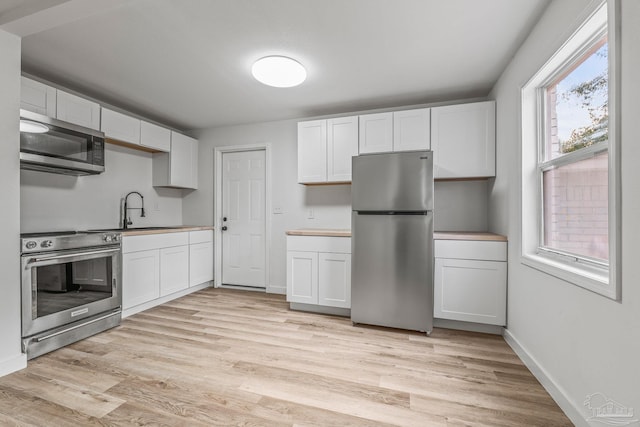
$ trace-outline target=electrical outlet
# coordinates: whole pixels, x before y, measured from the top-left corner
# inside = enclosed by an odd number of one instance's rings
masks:
[[[159,202],[155,201],[157,202],[154,202],[153,209],[155,211],[160,211]]]
[[[274,215],[277,214],[283,214],[283,211],[281,207],[274,207],[273,209],[273,213]]]
[[[314,219],[314,211],[313,209],[309,209],[308,212],[307,218],[310,219]]]

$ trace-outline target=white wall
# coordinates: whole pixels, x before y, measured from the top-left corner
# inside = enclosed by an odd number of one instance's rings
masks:
[[[518,342],[558,393],[555,397],[576,425],[586,425],[587,408],[583,404],[588,394],[599,392],[627,407],[640,408],[640,270],[638,240],[640,233],[640,194],[636,188],[640,180],[640,169],[637,165],[640,155],[636,122],[640,114],[640,91],[638,72],[640,64],[640,3],[636,0],[622,0],[622,112],[621,152],[622,157],[622,254],[622,302],[616,302],[523,265],[520,261],[520,221],[519,116],[520,88],[546,61],[573,31],[590,0],[566,0],[552,3],[499,80],[493,91],[497,104],[497,177],[490,189],[490,230],[509,235],[508,334]]]
[[[0,194],[1,203],[0,208],[0,290],[1,295],[0,302],[0,376],[26,366],[26,357],[21,354],[20,284],[19,245],[20,210],[19,165],[19,127],[20,67],[21,42],[20,38],[0,30],[0,113]]]
[[[198,135],[199,141],[198,190],[185,196],[183,203],[183,221],[188,224],[213,225],[214,212],[214,147],[254,144],[268,142],[272,148],[272,208],[281,208],[282,214],[272,214],[272,240],[269,284],[275,287],[284,287],[286,282],[286,247],[285,230],[301,228],[351,228],[351,185],[305,186],[297,183],[297,119],[254,124],[216,128],[203,131]],[[488,226],[487,181],[473,182],[454,182],[436,183],[436,201],[435,230],[451,230],[486,231]],[[308,219],[308,212],[312,208],[315,219]]]
[[[118,227],[120,223],[120,212],[121,200],[129,191],[139,191],[144,197],[146,217],[141,219],[137,210],[129,211],[133,221],[132,227],[143,226],[182,225],[182,190],[157,188],[152,187],[152,154],[106,143],[105,172],[99,175],[75,177],[34,171],[21,170],[21,232],[30,232],[65,230],[75,230]],[[140,207],[140,199],[136,194],[129,197],[129,207]]]

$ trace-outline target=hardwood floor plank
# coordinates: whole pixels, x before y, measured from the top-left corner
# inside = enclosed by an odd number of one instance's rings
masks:
[[[429,336],[414,332],[367,326],[354,327],[348,318],[291,311],[282,295],[209,288],[126,318],[118,327],[32,360],[25,370],[0,378],[0,425],[61,427],[74,426],[233,426],[564,426],[572,424],[500,336],[437,329]]]

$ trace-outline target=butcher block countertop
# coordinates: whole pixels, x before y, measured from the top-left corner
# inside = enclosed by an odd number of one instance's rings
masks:
[[[351,237],[351,229],[310,229],[304,229],[290,230],[286,231],[286,235],[305,236],[315,236],[338,237]]]
[[[506,242],[508,237],[501,235],[492,233],[484,232],[434,232],[434,240],[459,240],[482,241],[495,241]]]
[[[215,228],[212,226],[174,226],[163,228],[164,227],[142,228],[133,228],[125,230],[120,230],[123,236],[133,236],[144,235],[159,234],[168,233],[183,232],[205,230],[212,230]]]
[[[483,232],[434,232],[434,240],[464,240],[487,241],[498,241],[507,242],[507,237],[498,234]],[[286,235],[301,236],[316,236],[339,237],[351,237],[351,230],[347,229],[310,229],[299,229],[286,231]]]

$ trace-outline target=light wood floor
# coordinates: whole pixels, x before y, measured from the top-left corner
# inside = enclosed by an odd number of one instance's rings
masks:
[[[564,426],[572,424],[500,336],[435,329],[430,338],[418,333],[369,327],[353,327],[349,319],[289,311],[283,296],[209,288],[128,318],[118,327],[28,362],[28,369],[0,378],[0,425],[74,426],[145,425],[188,426],[234,425],[251,426],[335,426],[388,425],[411,426],[476,425],[499,426]]]

